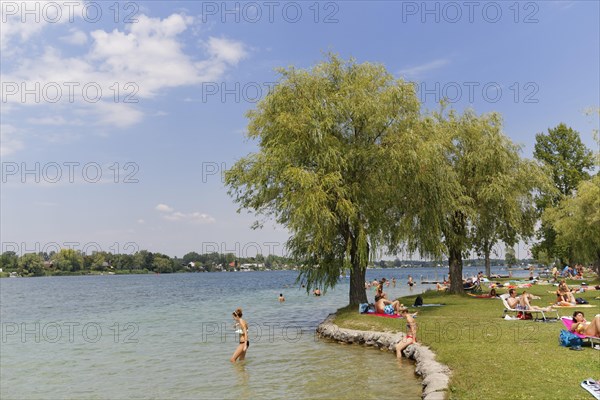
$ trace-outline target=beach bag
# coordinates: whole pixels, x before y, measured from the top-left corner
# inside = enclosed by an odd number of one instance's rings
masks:
[[[559,343],[561,346],[568,347],[580,346],[584,343],[583,342],[578,336],[571,332],[563,329],[560,333],[559,338]]]
[[[369,310],[369,304],[367,303],[362,303],[360,304],[359,305],[359,313],[364,314],[362,313],[367,313]]]
[[[518,313],[517,314],[517,318],[521,320],[529,320],[533,319],[533,317],[531,313],[525,312],[520,312]]]
[[[577,304],[589,304],[589,302],[582,298],[577,298],[575,299]]]
[[[422,306],[423,304],[423,300],[422,296],[419,295],[415,300],[414,305],[415,307]]]

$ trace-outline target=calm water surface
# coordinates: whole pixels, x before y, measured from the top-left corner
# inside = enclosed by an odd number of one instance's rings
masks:
[[[0,319],[2,326],[0,361],[0,399],[243,399],[318,398],[353,399],[420,398],[421,386],[410,361],[396,359],[393,354],[359,346],[342,345],[315,338],[315,328],[327,315],[348,302],[348,282],[343,280],[336,289],[319,298],[311,296],[294,284],[296,271],[268,271],[264,272],[62,277],[54,277],[0,280]],[[250,323],[250,348],[245,362],[232,365],[229,361],[237,342],[231,314],[236,307],[243,307],[245,319]],[[427,273],[433,279],[435,270],[388,270],[367,270],[368,279],[397,276],[399,287],[385,289],[393,297],[409,294],[405,279],[411,272],[415,278]],[[284,304],[277,301],[279,293],[283,293],[287,300]],[[413,293],[417,294],[424,289],[421,284]]]

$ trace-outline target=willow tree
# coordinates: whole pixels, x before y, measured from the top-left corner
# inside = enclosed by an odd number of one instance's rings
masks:
[[[419,155],[419,151],[427,147],[420,135],[422,125],[419,119],[420,106],[413,85],[394,78],[383,66],[368,63],[358,64],[353,60],[346,62],[331,54],[326,61],[318,64],[309,70],[280,69],[278,84],[248,115],[249,121],[247,137],[258,142],[259,151],[239,160],[225,175],[230,194],[242,209],[249,209],[264,217],[271,217],[288,229],[291,235],[286,245],[290,255],[302,262],[299,279],[307,281],[307,290],[316,287],[326,289],[335,286],[341,272],[350,271],[349,304],[367,302],[364,285],[366,267],[370,256],[386,240],[401,240],[402,234],[389,234],[398,222],[398,198],[402,205],[411,200],[407,194],[409,171],[418,171],[417,161],[428,158],[430,153]],[[254,226],[259,228],[264,222],[257,221]],[[437,181],[429,177],[428,182]]]
[[[471,230],[474,249],[484,257],[486,276],[491,275],[491,265],[490,258],[492,249],[500,240],[512,248],[519,240],[530,239],[534,233],[534,226],[537,220],[536,199],[536,194],[550,186],[550,182],[545,172],[532,161],[523,159],[519,155],[520,147],[512,143],[506,136],[499,134],[487,136],[487,145],[481,149],[478,155],[480,165],[485,166],[486,170],[484,174],[486,181],[477,194]]]
[[[557,234],[556,240],[558,245],[569,245],[574,251],[576,262],[589,263],[595,265],[596,271],[600,276],[600,175],[596,174],[592,179],[580,182],[574,194],[563,200],[556,206],[545,210],[542,217],[543,221],[554,229]]]
[[[533,203],[532,191],[544,181],[544,174],[530,162],[523,161],[519,155],[519,149],[502,132],[502,124],[499,114],[493,113],[479,116],[469,110],[460,116],[451,111],[446,117],[441,113],[437,115],[438,121],[450,143],[446,153],[445,161],[452,174],[448,174],[449,178],[455,179],[458,189],[455,194],[456,200],[455,206],[446,210],[442,229],[444,243],[447,250],[451,283],[450,291],[454,293],[462,293],[462,256],[475,246],[490,251],[490,243],[499,238],[510,242],[515,240],[519,233],[528,234],[532,228]]]

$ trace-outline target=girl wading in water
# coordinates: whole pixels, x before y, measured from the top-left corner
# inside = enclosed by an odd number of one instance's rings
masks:
[[[239,308],[232,313],[235,322],[236,332],[240,335],[239,340],[239,344],[236,349],[230,360],[233,364],[236,360],[243,361],[245,358],[247,350],[250,344],[248,339],[247,324],[242,318],[242,310],[243,309]]]

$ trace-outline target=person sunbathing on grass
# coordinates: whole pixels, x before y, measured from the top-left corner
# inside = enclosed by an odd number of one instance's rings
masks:
[[[586,321],[584,317],[584,313],[580,311],[575,311],[573,315],[573,324],[571,328],[571,331],[587,336],[600,337],[600,314],[595,316],[592,321]]]
[[[390,315],[399,314],[404,307],[398,300],[392,301],[382,297],[376,301],[375,306],[375,312],[377,313]]]

